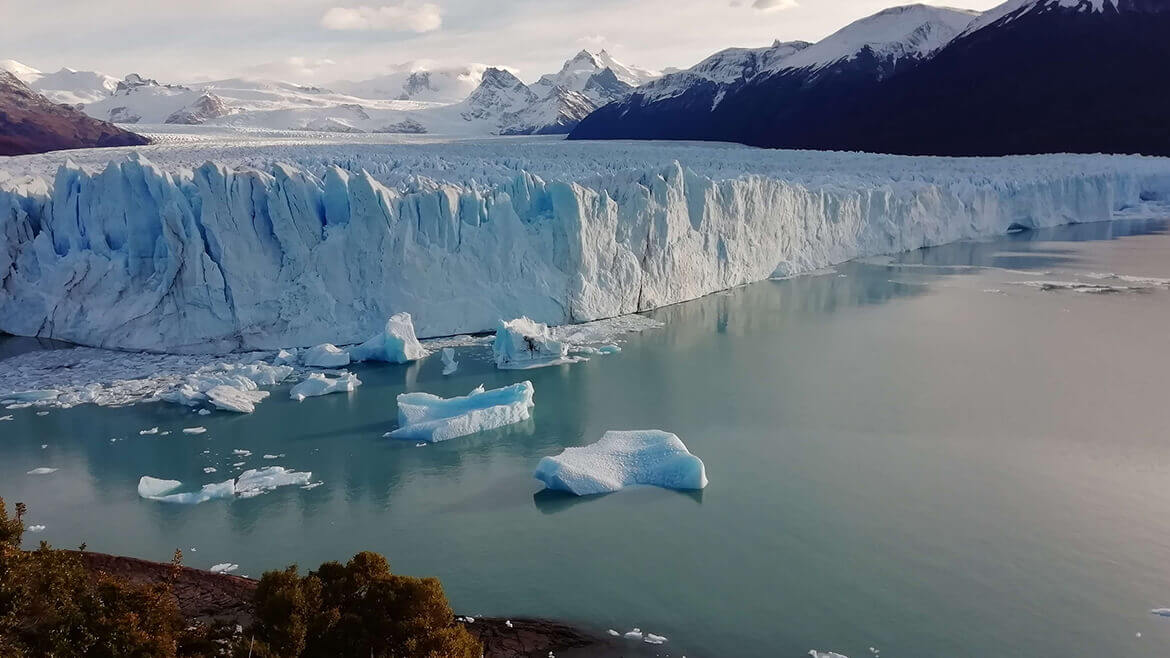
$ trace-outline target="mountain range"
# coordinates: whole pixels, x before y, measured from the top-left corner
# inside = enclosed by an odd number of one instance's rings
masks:
[[[669,74],[598,110],[573,129],[570,139],[686,139],[732,141],[764,147],[863,151],[927,155],[996,155],[1053,152],[1119,152],[1170,155],[1170,92],[1162,82],[1170,55],[1170,3],[1163,0],[1012,0],[985,13],[921,5],[892,8],[853,23],[816,44],[778,43],[768,48],[724,50],[688,70]]]
[[[0,155],[15,155],[72,148],[137,145],[149,143],[147,139],[119,128],[109,123],[91,118],[70,105],[55,103],[33,90],[7,70],[0,70]]]
[[[0,69],[5,69],[54,102],[71,104],[95,118],[122,124],[203,124],[250,128],[286,129],[354,133],[435,133],[447,135],[532,134],[565,134],[595,109],[620,98],[660,74],[619,62],[606,52],[581,51],[555,71],[528,85],[507,69],[476,64],[459,67],[405,70],[359,82],[340,81],[321,87],[284,82],[240,78],[198,83],[166,84],[133,73],[120,80],[100,73],[65,70],[47,74],[13,60],[0,60]]]

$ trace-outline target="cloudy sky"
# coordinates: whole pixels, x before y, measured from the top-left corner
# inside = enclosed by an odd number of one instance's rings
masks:
[[[888,0],[355,0],[0,0],[0,59],[14,59],[43,70],[56,70],[64,66],[121,76],[132,71],[167,81],[197,81],[241,75],[313,83],[373,77],[418,60],[442,66],[475,62],[512,67],[529,80],[554,69],[581,48],[607,49],[620,60],[649,68],[686,67],[724,46],[763,46],[775,39],[817,40],[852,21],[901,2]],[[1000,0],[930,1],[983,10],[999,4]]]

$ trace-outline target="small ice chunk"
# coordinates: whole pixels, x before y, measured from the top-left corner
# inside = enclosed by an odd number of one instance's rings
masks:
[[[311,367],[332,368],[342,367],[350,364],[350,356],[346,351],[328,343],[326,343],[309,349],[305,351],[302,357],[302,362],[307,366]]]
[[[493,346],[493,353],[497,366],[502,369],[521,369],[567,362],[568,346],[564,343],[554,339],[547,325],[532,321],[527,316],[509,321],[500,321]]]
[[[400,394],[397,399],[399,427],[391,432],[391,438],[425,441],[433,443],[492,429],[527,420],[534,406],[533,399],[534,388],[530,381],[524,382],[486,392],[481,385],[466,396],[445,399],[435,395],[419,392]]]
[[[513,628],[513,624],[510,620],[506,620],[505,622],[505,626],[508,628]]]
[[[361,381],[353,373],[345,373],[333,380],[322,373],[311,373],[307,378],[293,387],[290,392],[290,398],[299,402],[307,398],[342,392],[351,392],[361,385]]]
[[[311,490],[316,488],[324,484],[323,480],[316,482],[312,482],[301,486],[301,489],[306,490]]]
[[[231,452],[235,455],[246,457],[251,456],[252,452],[248,450],[242,449],[235,449]]]
[[[201,416],[206,416],[211,415],[212,412],[208,409],[204,408],[198,410],[197,414]]]
[[[160,432],[159,436],[166,436],[171,434],[171,431],[167,430],[169,431],[164,431]]]
[[[296,485],[301,486],[309,484],[311,480],[311,472],[300,472],[289,470],[279,466],[272,466],[259,469],[253,469],[246,471],[239,476],[236,482],[236,494],[242,497],[250,497],[273,490],[282,486]]]
[[[211,573],[220,574],[229,573],[238,570],[239,566],[238,564],[226,563],[220,563],[212,566],[209,570]]]
[[[42,532],[46,529],[45,525],[38,524],[36,525],[30,525],[26,527],[26,531],[32,533],[38,533]]]
[[[455,373],[458,368],[458,363],[454,357],[455,353],[453,348],[443,348],[441,355],[443,366],[442,375],[446,376]]]
[[[690,453],[677,435],[660,430],[637,430],[633,431],[609,431],[597,442],[588,446],[567,448],[557,456],[544,457],[538,465],[534,476],[550,489],[563,490],[578,495],[589,495],[616,491],[631,485],[650,485],[673,489],[692,490],[704,488],[708,483],[703,462]]]
[[[1158,608],[1151,610],[1151,614],[1164,617],[1170,617],[1170,608]]]
[[[246,465],[246,462],[237,462],[232,464],[233,467],[238,469]]]
[[[205,427],[197,427],[185,428],[181,431],[185,434],[194,435],[202,434],[207,431]]]
[[[37,411],[35,415],[39,417],[43,417],[49,415],[50,412],[46,411]]]
[[[663,644],[668,641],[666,637],[647,632],[644,636],[643,641],[648,644],[659,645]]]
[[[622,636],[626,639],[639,640],[643,640],[643,633],[639,628],[635,628],[627,632]]]
[[[614,637],[620,637],[621,633],[613,629],[608,629],[608,634]]]
[[[166,503],[195,505],[212,500],[231,498],[235,493],[234,481],[229,479],[223,482],[206,484],[197,492],[170,493],[164,492],[157,495],[141,496],[148,499]],[[142,495],[142,482],[140,481],[139,494]],[[172,491],[183,484],[179,484],[168,491]],[[176,481],[163,481],[171,484]]]
[[[1,417],[0,416],[0,421],[10,421],[14,420],[14,416],[12,415],[6,415]]]
[[[816,650],[810,650],[808,655],[814,658],[848,658],[842,654],[837,653],[833,652],[823,652]]]
[[[149,476],[141,476],[137,490],[140,497],[147,498],[153,498],[167,494],[182,486],[182,482],[177,480],[169,480],[156,478]]]
[[[153,427],[147,430],[141,430],[137,433],[142,436],[149,435],[156,435],[160,432],[159,427]]]
[[[598,348],[598,353],[605,355],[617,353],[621,351],[621,347],[617,345],[609,344],[611,345],[604,345]]]
[[[59,470],[58,468],[39,467],[31,470],[26,473],[29,475],[44,475],[51,474]]]
[[[284,456],[284,454],[265,454],[261,457],[266,460],[272,460],[280,458]]]
[[[42,450],[47,449],[48,445],[49,444],[41,444],[41,446],[40,446]]]
[[[394,315],[388,319],[383,332],[371,338],[357,347],[351,348],[349,355],[353,361],[380,361],[392,363],[405,363],[418,360],[428,356],[428,351],[418,342],[410,313],[403,312]]]
[[[205,474],[209,474],[217,472],[217,469],[214,467],[206,467],[202,470]]]
[[[288,349],[280,349],[274,359],[274,365],[284,365],[288,366],[295,365],[299,359],[299,350],[296,348],[292,348]]]
[[[221,385],[211,388],[206,394],[212,404],[222,410],[240,413],[251,413],[255,411],[255,405],[270,395],[268,391],[254,390],[245,390],[233,386]],[[200,410],[200,414],[207,410]]]

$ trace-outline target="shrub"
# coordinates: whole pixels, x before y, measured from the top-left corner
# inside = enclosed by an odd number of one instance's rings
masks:
[[[456,624],[442,587],[436,579],[421,579],[392,574],[387,559],[375,553],[363,551],[344,565],[336,562],[324,563],[317,571],[301,577],[295,567],[265,573],[255,594],[256,623],[253,629],[257,644],[254,655],[317,658],[340,656],[371,656],[383,658],[476,658],[483,653],[479,642],[460,625]]]

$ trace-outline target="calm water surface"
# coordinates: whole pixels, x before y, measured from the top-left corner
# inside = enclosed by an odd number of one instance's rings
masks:
[[[292,403],[282,387],[250,416],[199,416],[165,403],[118,409],[81,407],[37,417],[31,408],[0,424],[0,497],[30,503],[30,521],[48,528],[27,538],[164,561],[180,546],[192,567],[230,561],[252,576],[292,562],[311,566],[368,548],[387,554],[397,572],[441,577],[458,610],[468,614],[552,616],[602,629],[638,627],[670,637],[662,655],[797,658],[815,647],[859,658],[876,646],[886,658],[1170,656],[1170,622],[1148,612],[1170,604],[1170,451],[1170,290],[1098,294],[1038,290],[1013,283],[1099,272],[1170,277],[1170,239],[1165,221],[1080,226],[904,254],[894,264],[852,263],[825,275],[762,283],[652,313],[667,327],[628,337],[622,353],[576,365],[517,373],[494,370],[483,347],[463,349],[459,373],[444,379],[437,357],[413,366],[362,366],[356,393]],[[711,484],[701,495],[644,488],[586,500],[543,494],[531,474],[540,457],[596,440],[607,429],[661,428],[676,432],[706,463]],[[537,405],[531,423],[424,448],[379,438],[395,425],[395,395],[408,390],[463,395],[476,385],[501,386],[526,378],[534,381]],[[183,507],[140,500],[134,487],[142,474],[200,483],[227,478],[235,449],[251,450],[248,467],[276,464],[312,472],[326,484],[310,492],[293,488],[250,499]],[[139,437],[138,430],[156,425],[176,432],[168,437]],[[24,474],[40,465],[61,469],[49,477]],[[177,433],[194,424],[209,428],[203,437]],[[0,356],[28,347],[10,340]]]

